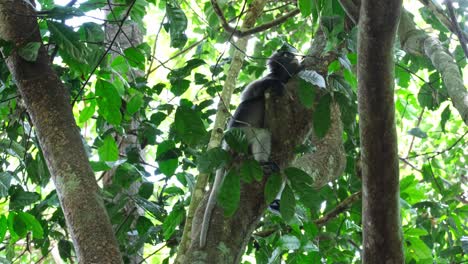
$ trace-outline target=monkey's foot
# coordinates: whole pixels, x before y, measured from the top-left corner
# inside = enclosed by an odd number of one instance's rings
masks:
[[[266,161],[268,162],[260,162],[260,164],[262,167],[264,174],[269,175],[273,174],[274,173],[279,172],[280,170],[279,166],[274,162],[270,161]]]

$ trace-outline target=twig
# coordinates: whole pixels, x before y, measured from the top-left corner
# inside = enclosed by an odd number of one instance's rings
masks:
[[[438,155],[439,155],[448,151],[454,148],[468,133],[468,131],[466,131],[462,136],[455,141],[452,145],[445,149],[440,151],[433,151],[420,154],[418,154],[411,156],[410,156],[405,159],[415,158],[421,156],[426,156],[431,154],[435,154],[431,156],[427,159],[431,159]]]
[[[313,221],[317,225],[323,225],[327,223],[329,221],[334,218],[338,215],[343,212],[351,205],[355,202],[361,197],[362,191],[358,191],[348,197],[339,204],[331,211],[322,217]]]
[[[108,53],[111,49],[121,31],[122,31],[122,27],[126,20],[129,16],[131,10],[136,2],[136,0],[133,0],[129,6],[126,13],[120,23],[118,29],[111,42],[106,50],[101,56],[99,59],[97,64],[96,64],[86,80],[73,100],[71,106],[72,104],[72,108],[76,102],[78,98],[81,94],[86,86],[89,82],[92,76],[104,59]]]
[[[272,21],[250,29],[242,31],[237,29],[230,26],[227,21],[223,14],[223,13],[216,0],[211,0],[212,5],[215,13],[221,21],[222,27],[228,32],[238,37],[245,37],[257,33],[261,32],[278,25],[282,24],[290,18],[300,13],[300,10],[297,8],[283,16]]]
[[[415,137],[415,135],[413,135],[411,141],[410,145],[408,149],[406,157],[408,157],[412,149],[414,143]],[[423,117],[424,111],[425,109],[423,108],[418,118],[417,124],[416,127],[419,127],[422,120],[422,115]]]
[[[459,40],[461,46],[464,52],[466,58],[468,59],[468,49],[465,36],[462,32],[456,18],[455,13],[453,9],[453,5],[451,0],[446,0],[446,5],[448,13],[449,13],[450,19],[456,34]]]

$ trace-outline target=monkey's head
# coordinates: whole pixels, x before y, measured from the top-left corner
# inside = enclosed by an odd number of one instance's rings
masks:
[[[298,60],[294,54],[290,52],[286,51],[277,52],[270,57],[268,61],[268,66],[272,75],[278,78],[284,82],[286,82],[294,75],[299,72],[302,68]]]

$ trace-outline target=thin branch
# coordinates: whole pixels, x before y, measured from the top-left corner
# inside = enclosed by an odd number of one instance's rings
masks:
[[[407,159],[414,158],[421,156],[425,156],[434,154],[427,159],[431,159],[452,149],[468,134],[468,131],[467,131],[451,145],[447,148],[443,150],[439,151],[434,151],[428,152],[407,157]]]
[[[79,97],[89,82],[92,76],[104,59],[111,49],[113,45],[117,39],[118,36],[122,30],[123,25],[129,16],[131,11],[133,7],[137,0],[133,0],[129,6],[126,13],[122,19],[118,27],[118,29],[111,42],[106,50],[101,56],[98,61],[98,62],[94,67],[92,71],[90,72],[88,77],[82,86],[77,94],[74,98],[72,102],[72,107],[73,107]]]
[[[155,56],[157,44],[161,30],[162,30],[163,24],[166,18],[167,13],[163,17],[159,26],[159,28],[155,37],[154,43],[153,45],[152,54],[151,58],[152,58],[148,67],[148,71],[146,75],[146,79],[148,79],[149,76],[151,72],[150,72],[153,65],[154,61],[156,57]]]
[[[151,69],[148,71],[148,75],[152,73],[162,66],[168,62],[181,55],[187,52],[197,46],[206,39],[207,39],[207,36],[205,36],[200,40],[198,41],[193,43],[193,44],[178,52],[166,60],[162,62],[157,66],[155,68]]]
[[[355,202],[360,199],[362,192],[363,191],[357,191],[359,192],[354,193],[348,197],[340,203],[332,210],[322,217],[313,221],[317,225],[323,225],[343,212],[350,206]]]
[[[399,157],[399,161],[400,160],[409,166],[413,169],[419,172],[423,172],[421,170],[416,167],[416,166],[412,164],[405,158]]]
[[[442,9],[440,5],[436,4],[433,0],[419,0],[423,5],[429,9],[432,13],[441,23],[443,25],[450,31],[455,34],[456,34],[456,29],[455,29],[453,24]],[[464,36],[464,39],[468,39],[468,36],[463,31],[462,35]]]
[[[414,143],[415,137],[415,135],[413,135],[411,141],[410,145],[408,149],[406,157],[408,157],[412,149]],[[416,127],[419,127],[422,120],[422,117],[424,113],[425,108],[423,108],[418,118],[417,124]]]
[[[359,15],[359,6],[356,6],[352,1],[346,0],[338,0],[345,12],[355,25],[356,24],[358,23]]]
[[[464,52],[466,58],[468,58],[468,49],[466,41],[468,41],[467,40],[464,34],[463,34],[458,22],[457,21],[451,0],[446,0],[447,11],[448,11],[452,25],[459,40],[461,46]]]
[[[211,0],[214,12],[221,21],[222,27],[228,32],[235,36],[240,37],[245,37],[257,33],[261,32],[278,25],[282,24],[290,18],[300,13],[300,10],[297,8],[283,16],[270,22],[261,25],[247,30],[239,30],[230,26],[223,14],[223,13],[216,0]]]

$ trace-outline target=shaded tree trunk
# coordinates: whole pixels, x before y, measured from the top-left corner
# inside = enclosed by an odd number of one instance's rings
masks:
[[[358,108],[360,120],[361,158],[362,169],[363,197],[363,244],[362,263],[404,263],[399,206],[399,180],[397,142],[395,123],[394,94],[394,77],[393,46],[399,19],[401,4],[401,0],[378,1],[362,0],[359,19],[358,48]]]
[[[16,49],[6,58],[7,65],[13,75],[32,121],[54,182],[73,242],[79,263],[122,263],[118,245],[100,195],[100,191],[91,168],[77,127],[72,112],[69,95],[57,75],[52,68],[45,48],[41,45],[36,62],[27,61],[20,57]],[[0,2],[0,38],[13,43],[16,48],[20,47],[31,42],[41,42],[35,11],[28,1],[5,0]]]
[[[193,219],[191,237],[192,242],[184,258],[178,263],[240,263],[241,258],[254,230],[267,207],[264,196],[266,177],[263,181],[241,185],[240,206],[233,216],[228,218],[224,217],[222,209],[216,206],[212,214],[206,248],[200,249],[198,245],[200,229],[207,200],[209,194],[206,194],[201,204],[197,209]],[[287,85],[285,95],[281,97],[269,96],[266,100],[266,120],[268,120],[268,127],[272,132],[272,150],[271,159],[282,169],[289,167],[296,157],[294,150],[299,145],[303,143],[305,139],[311,137],[313,114],[313,109],[307,109],[301,103],[297,91],[298,83],[297,79],[293,79]],[[319,149],[311,155],[317,159],[317,164],[325,164],[329,166],[320,166],[313,169],[318,178],[314,180],[322,181],[321,177],[331,180],[332,171],[335,175],[334,180],[343,172],[345,161],[344,150],[342,146],[342,128],[339,108],[332,102],[331,109],[332,119],[330,129],[325,137],[318,139],[312,136],[315,145]],[[305,62],[305,66],[322,74],[326,73],[329,63],[337,59],[331,54],[327,54],[323,52],[326,40],[323,34],[317,34],[308,61]],[[326,154],[323,148],[337,150],[332,154]],[[303,164],[310,168],[314,167],[306,162],[307,158],[304,157]],[[330,159],[336,160],[331,166]]]

